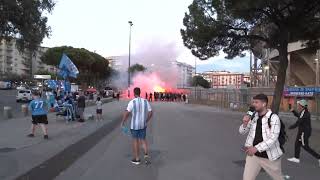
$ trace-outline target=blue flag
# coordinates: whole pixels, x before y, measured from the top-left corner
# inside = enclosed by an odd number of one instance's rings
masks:
[[[79,72],[76,66],[75,65],[68,56],[67,56],[64,52],[59,65],[60,72],[59,70],[59,75],[63,77],[65,80],[68,76],[69,77],[77,78],[77,76],[79,73]]]
[[[54,80],[47,80],[48,86],[50,89],[56,89],[57,87],[57,82]]]

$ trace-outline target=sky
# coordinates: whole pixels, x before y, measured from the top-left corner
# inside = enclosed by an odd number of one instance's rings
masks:
[[[42,45],[46,47],[51,47],[67,45],[79,48],[85,48],[91,51],[95,51],[104,57],[124,55],[128,55],[129,37],[129,20],[133,21],[132,32],[132,54],[139,53],[140,49],[145,49],[145,45],[160,44],[174,44],[177,51],[177,61],[184,62],[194,65],[195,59],[189,50],[183,44],[180,33],[180,29],[183,28],[183,19],[184,15],[193,0],[120,0],[56,0],[56,5],[52,13],[48,15],[48,23],[51,28],[51,37],[45,38]],[[197,71],[200,72],[208,70],[226,70],[234,72],[249,72],[249,60],[248,56],[244,58],[236,58],[233,60],[225,60],[223,54],[205,61],[197,60]]]

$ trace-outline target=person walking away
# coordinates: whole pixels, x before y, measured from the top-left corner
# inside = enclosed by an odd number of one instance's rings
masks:
[[[182,95],[183,101],[184,102],[186,103],[186,95],[184,94]]]
[[[85,103],[86,99],[83,93],[83,92],[80,92],[80,93],[77,104],[78,106],[79,117],[80,116],[79,122],[84,122],[84,112],[86,105],[86,101]]]
[[[97,121],[98,123],[98,121],[102,121],[102,104],[103,104],[100,97],[97,97],[96,106]]]
[[[153,98],[153,94],[151,92],[149,95],[149,102],[152,102]]]
[[[291,125],[288,129],[294,129],[298,127],[298,131],[295,143],[295,154],[293,158],[289,158],[288,161],[296,163],[300,163],[300,153],[301,147],[306,151],[309,153],[318,160],[319,165],[320,167],[320,155],[312,149],[309,145],[309,139],[311,135],[312,130],[311,123],[311,116],[309,110],[308,112],[307,104],[308,104],[306,100],[301,100],[297,102],[298,108],[297,106],[298,112],[293,109],[291,109],[291,111],[298,119],[295,124]]]
[[[145,99],[148,99],[148,93],[146,91],[145,95]]]
[[[253,99],[253,105],[256,111],[252,118],[248,115],[244,115],[243,122],[239,129],[240,134],[245,135],[243,134],[249,133],[245,144],[244,150],[247,155],[246,158],[246,162],[243,176],[243,180],[255,180],[262,167],[273,180],[283,180],[282,172],[281,167],[281,158],[283,154],[283,151],[280,144],[278,139],[280,132],[282,123],[277,114],[273,114],[272,111],[267,109],[268,99],[266,95],[262,94],[257,94]]]
[[[119,102],[120,98],[120,92],[117,92],[117,99]]]
[[[44,100],[40,98],[40,96],[38,92],[33,92],[33,99],[30,103],[29,105],[29,109],[32,113],[32,120],[31,133],[27,136],[30,137],[34,137],[35,135],[35,131],[36,127],[40,124],[41,127],[44,135],[44,139],[48,139],[47,127],[46,126],[48,123],[47,117],[48,109],[49,105],[48,107],[47,101]]]
[[[146,131],[147,125],[150,121],[152,117],[153,113],[151,107],[149,103],[146,99],[141,98],[140,95],[141,91],[140,88],[136,87],[135,89],[134,87],[134,94],[135,98],[134,99],[130,101],[124,114],[122,120],[121,127],[123,127],[128,118],[130,113],[132,114],[131,125],[130,124],[131,133],[133,140],[133,158],[131,161],[132,163],[137,165],[141,163],[140,156],[139,158],[139,153],[140,145],[142,145],[144,152],[144,159],[146,164],[150,164],[150,159],[148,149],[148,145],[146,139]]]

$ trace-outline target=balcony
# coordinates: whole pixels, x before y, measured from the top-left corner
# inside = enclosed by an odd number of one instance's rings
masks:
[[[22,70],[27,74],[28,74],[32,71],[31,70],[30,68],[23,68],[20,70]]]
[[[14,62],[11,60],[6,60],[6,63],[10,65],[11,64]]]
[[[30,68],[31,65],[30,62],[26,61],[22,61],[22,63],[25,67]]]
[[[12,53],[13,49],[11,46],[8,46],[7,49],[7,53]]]
[[[9,66],[10,67],[6,67],[6,71],[9,72],[11,72],[13,69],[13,67]]]

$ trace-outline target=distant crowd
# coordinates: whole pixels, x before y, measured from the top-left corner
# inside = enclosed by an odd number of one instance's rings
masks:
[[[147,93],[146,91],[145,96],[145,97],[148,101],[152,102],[153,101],[167,101],[176,102],[181,101],[186,102],[187,98],[187,95],[182,93],[177,93],[163,92],[159,92]]]

